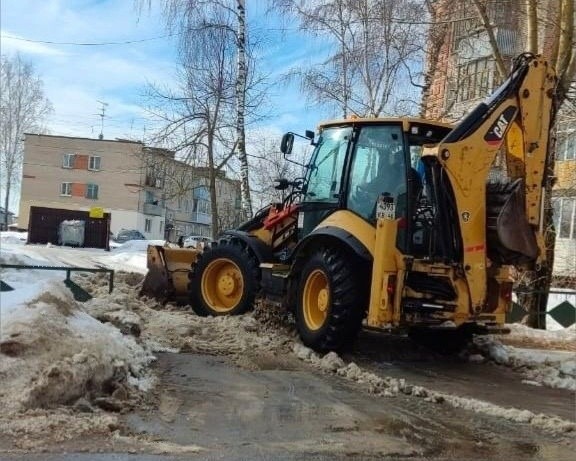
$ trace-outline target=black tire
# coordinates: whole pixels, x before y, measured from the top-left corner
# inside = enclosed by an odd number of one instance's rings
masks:
[[[260,278],[261,274],[258,261],[252,253],[240,242],[228,240],[223,240],[204,249],[191,269],[190,276],[189,291],[191,306],[195,313],[202,316],[240,315],[252,309],[255,298],[260,288]],[[230,289],[231,293],[227,294]]]
[[[362,268],[347,253],[332,247],[321,247],[310,254],[303,265],[298,286],[298,296],[296,306],[296,319],[297,327],[300,337],[305,345],[319,352],[332,351],[338,351],[348,347],[353,343],[361,327],[362,320],[366,309],[366,288],[361,281]],[[321,285],[326,284],[326,293],[321,293],[322,289],[316,289],[314,285]]]

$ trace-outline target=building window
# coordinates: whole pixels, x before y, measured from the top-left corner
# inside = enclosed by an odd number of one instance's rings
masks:
[[[572,160],[576,159],[576,133],[568,135],[559,141],[557,147],[556,156],[557,160],[563,161],[568,160]]]
[[[553,198],[554,216],[554,221],[556,233],[556,237],[562,239],[576,239],[576,197],[559,197],[554,199]]]
[[[62,183],[61,184],[61,188],[60,195],[63,196],[71,196],[72,188],[72,183],[66,182]]]
[[[195,189],[193,193],[192,210],[194,212],[208,214],[211,212],[210,203],[210,196],[208,188],[204,186],[202,186]]]
[[[464,102],[485,97],[493,90],[494,62],[491,57],[487,57],[464,63],[458,69],[457,87],[456,90],[457,102]]]
[[[87,184],[86,191],[86,198],[91,199],[98,199],[99,186],[95,184]]]
[[[101,157],[99,156],[90,156],[89,159],[89,164],[88,169],[96,171],[100,170],[101,166]]]
[[[160,221],[159,226],[159,232],[162,233],[163,233],[163,221]]]
[[[150,232],[151,230],[151,226],[152,222],[151,219],[145,219],[145,232]]]
[[[74,168],[74,164],[76,155],[74,154],[68,153],[63,155],[63,160],[62,167],[65,168]]]

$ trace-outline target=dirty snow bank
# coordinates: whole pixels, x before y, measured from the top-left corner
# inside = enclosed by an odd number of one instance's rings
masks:
[[[143,278],[140,274],[117,272],[114,293],[108,294],[105,275],[86,277],[81,284],[95,297],[84,304],[86,311],[99,320],[112,323],[122,331],[135,333],[144,345],[154,351],[193,352],[228,356],[241,360],[246,351],[267,352],[271,350],[290,349],[289,343],[295,335],[284,335],[275,328],[269,325],[270,321],[258,321],[255,313],[239,316],[200,317],[192,313],[189,307],[181,308],[169,305],[161,307],[156,300],[138,296]]]
[[[145,368],[154,358],[135,342],[133,338],[122,335],[116,328],[103,324],[84,312],[61,282],[49,279],[42,284],[42,292],[32,300],[1,310],[0,352],[2,356],[0,363],[0,376],[3,384],[0,388],[0,407],[11,412],[32,408],[45,408],[72,403],[82,397],[94,401],[112,394],[127,396],[131,387],[144,387],[149,384]]]
[[[434,391],[421,386],[411,385],[406,380],[383,376],[379,376],[363,369],[353,362],[345,363],[336,353],[332,352],[322,356],[299,343],[294,343],[293,352],[297,357],[315,367],[334,374],[361,385],[374,395],[385,397],[392,397],[400,393],[422,398],[431,403],[446,403],[458,408],[463,408],[474,412],[503,418],[514,422],[525,423],[556,433],[566,433],[576,431],[576,424],[560,418],[513,408],[506,408],[483,401]]]
[[[510,335],[502,336],[481,336],[475,338],[474,343],[485,357],[500,365],[507,366],[523,373],[526,377],[525,383],[536,385],[542,385],[576,391],[576,332],[574,328],[556,331],[536,330],[522,325],[514,324],[509,326],[511,330]],[[514,346],[502,344],[505,342]]]

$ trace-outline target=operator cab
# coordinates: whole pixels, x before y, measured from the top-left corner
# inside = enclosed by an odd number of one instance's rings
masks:
[[[315,148],[310,161],[302,192],[300,207],[298,241],[309,234],[319,223],[336,210],[348,210],[375,226],[377,200],[382,197],[391,205],[396,218],[400,219],[398,245],[399,249],[408,249],[408,235],[413,235],[410,246],[418,246],[423,240],[416,226],[408,232],[418,204],[422,195],[424,176],[424,168],[420,160],[423,145],[438,144],[451,130],[450,124],[434,123],[418,119],[371,119],[340,120],[321,124]]]

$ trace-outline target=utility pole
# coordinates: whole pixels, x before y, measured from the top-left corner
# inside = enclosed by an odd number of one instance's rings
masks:
[[[102,105],[101,109],[101,113],[95,115],[97,115],[101,117],[101,131],[99,135],[99,139],[102,140],[104,137],[103,133],[104,121],[105,114],[106,108],[108,105],[108,103],[98,100],[96,101]]]

